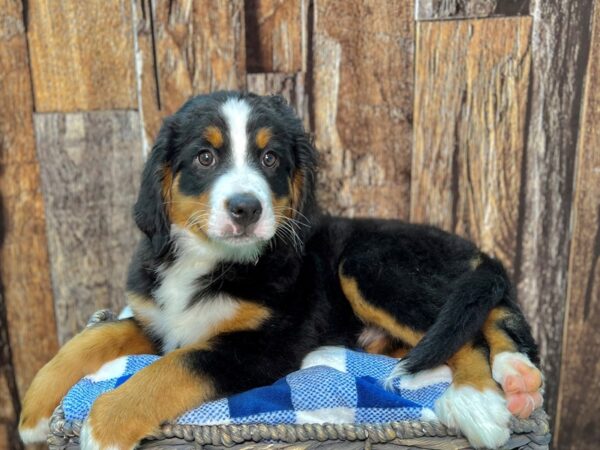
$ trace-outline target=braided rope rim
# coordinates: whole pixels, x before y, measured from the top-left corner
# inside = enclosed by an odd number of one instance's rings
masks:
[[[385,443],[398,439],[411,439],[425,437],[462,437],[459,431],[445,426],[438,422],[406,421],[399,421],[382,424],[292,424],[269,425],[265,424],[224,425],[203,426],[169,423],[163,424],[157,433],[146,438],[150,440],[160,440],[176,438],[202,445],[218,445],[228,447],[245,442],[278,441],[287,443],[302,442],[314,440],[322,442],[330,440],[355,441],[368,441],[372,443]],[[511,418],[511,429],[514,434],[525,434],[535,442],[542,444],[550,441],[548,417],[544,410],[538,409],[527,419]],[[63,446],[79,437],[82,425],[82,421],[67,421],[64,416],[62,402],[56,409],[50,421],[50,434],[48,442],[51,446]],[[107,309],[93,314],[88,326],[101,322],[115,320],[116,315]]]

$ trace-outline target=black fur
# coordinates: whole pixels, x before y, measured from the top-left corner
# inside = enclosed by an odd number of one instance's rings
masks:
[[[128,285],[128,291],[150,297],[160,283],[156,269],[176,258],[169,237],[169,222],[161,194],[164,166],[182,173],[182,190],[194,194],[213,182],[211,176],[194,178],[184,156],[197,150],[203,126],[218,119],[217,106],[230,96],[241,96],[254,105],[248,133],[266,124],[282,130],[275,144],[281,147],[284,168],[269,181],[274,195],[288,194],[289,178],[299,170],[303,173],[301,194],[296,209],[301,246],[295,247],[282,237],[276,236],[257,261],[246,263],[224,261],[210,274],[198,279],[198,289],[191,303],[206,301],[218,293],[260,304],[272,311],[272,316],[257,330],[227,333],[211,338],[211,350],[196,350],[189,353],[187,363],[191,369],[210,374],[220,394],[224,395],[267,384],[298,368],[306,353],[322,345],[341,345],[356,347],[358,338],[365,325],[354,313],[342,290],[339,273],[356,279],[367,302],[391,314],[398,322],[427,334],[408,356],[405,367],[412,372],[428,369],[443,363],[468,341],[486,343],[479,332],[492,307],[503,306],[512,312],[502,325],[521,350],[537,362],[537,349],[516,300],[508,276],[499,262],[483,254],[470,242],[432,227],[389,220],[339,218],[321,214],[315,200],[316,153],[300,121],[279,97],[259,97],[248,94],[223,92],[194,98],[164,124],[145,169],[139,197],[135,207],[136,222],[145,235],[131,264]]]

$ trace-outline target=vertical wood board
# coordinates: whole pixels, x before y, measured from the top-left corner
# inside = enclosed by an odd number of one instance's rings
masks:
[[[316,0],[314,6],[314,21],[311,105],[313,129],[316,144],[322,158],[318,192],[321,204],[330,212],[347,216],[371,216],[407,218],[409,211],[409,188],[411,159],[413,80],[414,26],[412,1],[380,0]]]
[[[105,109],[133,109],[137,107],[133,37],[130,0],[65,0],[60,2],[49,0],[28,0],[28,35],[36,112],[66,112]]]
[[[17,1],[1,0],[0,41],[0,127],[0,280],[1,284],[0,319],[6,327],[2,331],[3,349],[0,371],[3,378],[0,382],[11,390],[10,407],[14,414],[19,406],[18,399],[28,386],[36,372],[57,350],[56,332],[45,230],[44,206],[40,188],[39,164],[36,158],[32,113],[33,107],[25,31],[23,20],[22,3]],[[15,449],[20,447],[16,439],[16,429],[7,432]],[[9,404],[3,402],[2,414],[6,413]],[[16,420],[16,415],[5,419]],[[8,342],[11,349],[5,349]]]
[[[309,126],[308,96],[306,91],[305,78],[304,73],[300,72],[298,73],[255,73],[247,75],[247,87],[248,91],[261,95],[279,95],[286,99],[289,105],[295,110],[299,117],[304,123],[305,128],[308,130]]]
[[[247,69],[249,73],[264,72],[297,72],[305,70],[306,64],[306,44],[307,40],[306,17],[308,0],[245,0],[245,6]]]
[[[561,375],[557,416],[556,448],[578,450],[595,448],[600,440],[600,430],[597,425],[600,414],[600,406],[597,401],[600,395],[600,204],[600,129],[597,125],[600,120],[600,7],[596,5],[594,17],[594,27],[578,146],[577,175],[573,208],[573,226],[568,283],[568,306],[566,317],[562,356]]]
[[[509,18],[505,19],[431,22],[418,23],[414,114],[415,118],[411,189],[411,221],[433,224],[471,239],[503,261],[508,268],[512,269],[516,253],[516,235],[518,227],[519,200],[531,55],[529,43],[531,27],[531,18]]]
[[[0,0],[0,110],[0,369],[0,447],[18,449],[23,448],[16,431],[16,421],[20,406],[19,397],[23,395],[36,372],[57,350],[56,330],[45,231],[45,219],[40,184],[39,166],[36,157],[32,115],[33,105],[27,48],[21,1]]]
[[[47,229],[59,340],[63,343],[84,327],[91,314],[99,309],[108,308],[118,311],[125,303],[125,284],[128,265],[138,238],[131,211],[137,195],[143,160],[140,141],[139,116],[137,112],[117,111],[109,112],[58,114],[35,114],[35,125],[38,154],[41,166],[42,184],[46,205]]]
[[[221,1],[217,0],[176,0],[172,2],[141,0],[136,2],[135,13],[137,24],[137,38],[139,53],[142,62],[141,73],[142,110],[146,135],[149,142],[154,141],[164,117],[177,111],[190,96],[225,89],[244,89],[245,85],[244,0]]]
[[[548,382],[546,386],[546,407],[551,419],[556,415],[556,401],[559,382],[569,254],[571,209],[574,180],[574,168],[583,88],[589,53],[593,0],[538,0],[533,9],[531,88],[523,178],[524,183],[520,203],[520,223],[517,246],[516,271],[519,298],[532,327],[534,335],[540,347],[543,369]]]

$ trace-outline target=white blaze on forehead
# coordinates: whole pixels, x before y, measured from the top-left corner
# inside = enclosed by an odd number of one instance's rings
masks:
[[[248,139],[247,136],[247,126],[251,110],[250,106],[245,100],[237,98],[230,98],[221,107],[221,111],[224,117],[228,127],[231,141],[231,148],[234,165],[239,168],[245,165],[247,156]]]

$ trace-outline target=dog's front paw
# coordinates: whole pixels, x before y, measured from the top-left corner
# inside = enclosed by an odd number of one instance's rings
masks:
[[[151,423],[144,411],[139,411],[135,402],[130,402],[118,389],[103,395],[97,399],[92,408],[89,416],[81,430],[80,437],[81,450],[127,450],[134,449],[139,442],[155,430],[155,424]]]
[[[494,449],[500,447],[507,442],[510,437],[509,421],[511,415],[506,406],[506,401],[500,393],[492,389],[486,389],[482,391],[468,385],[460,386],[452,385],[435,403],[435,412],[442,423],[449,427],[461,431],[475,448],[487,448]]]
[[[30,418],[30,416],[23,416],[23,414],[19,425],[19,434],[22,441],[26,444],[41,443],[46,441],[49,433],[49,417]]]
[[[19,433],[22,441],[26,444],[46,442],[49,432],[49,421],[52,414],[62,398],[62,391],[56,387],[61,382],[54,382],[52,377],[38,375],[27,392],[23,400],[19,424]]]

